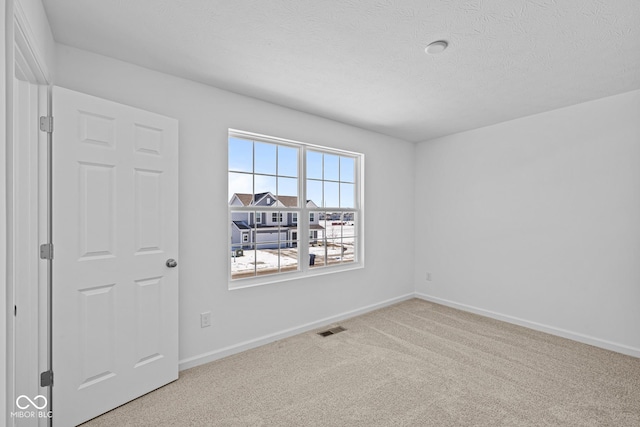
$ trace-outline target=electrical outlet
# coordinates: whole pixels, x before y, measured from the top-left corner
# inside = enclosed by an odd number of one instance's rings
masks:
[[[211,312],[209,311],[207,312],[201,313],[201,328],[203,328],[211,326]]]
[[[430,272],[427,272],[426,275],[426,281],[432,281],[432,277]]]

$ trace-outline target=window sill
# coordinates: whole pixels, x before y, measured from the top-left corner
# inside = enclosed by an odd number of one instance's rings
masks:
[[[303,271],[299,271],[284,273],[280,273],[267,276],[253,277],[244,279],[228,280],[228,289],[231,290],[243,289],[265,285],[309,278],[355,270],[364,269],[364,263],[360,262],[347,265],[324,267],[320,267]]]

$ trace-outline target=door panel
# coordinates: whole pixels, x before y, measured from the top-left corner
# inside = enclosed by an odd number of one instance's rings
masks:
[[[136,169],[134,172],[135,176],[135,185],[134,189],[135,205],[135,224],[136,230],[135,235],[136,245],[135,243],[136,254],[141,254],[152,251],[162,251],[162,205],[161,201],[162,179],[162,172]]]
[[[54,135],[54,232],[53,354],[54,388],[53,417],[56,425],[74,425],[83,422],[176,379],[178,375],[178,269],[165,266],[167,258],[178,258],[178,137],[176,120],[131,107],[61,88],[55,87],[53,91]]]
[[[115,252],[115,203],[114,199],[115,177],[115,165],[95,164],[89,164],[82,162],[78,162],[79,173],[78,182],[80,188],[78,196],[79,219],[80,247],[79,253],[82,260],[88,261],[97,257],[113,257]]]

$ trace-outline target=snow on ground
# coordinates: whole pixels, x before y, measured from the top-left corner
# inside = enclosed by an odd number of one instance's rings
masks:
[[[298,252],[297,248],[281,248],[278,256],[278,249],[244,250],[243,256],[239,257],[231,256],[231,265],[232,275],[240,274],[251,272],[256,268],[258,272],[273,269],[277,269],[279,264],[281,268],[297,266],[298,261]],[[353,261],[354,257],[354,227],[352,222],[342,227],[342,241],[340,241],[340,226],[327,225],[326,230],[326,235],[328,242],[328,246],[317,245],[309,247],[309,253],[316,255],[315,261],[315,265],[324,265],[325,250],[326,248],[329,263],[341,261],[343,256],[342,252],[344,247],[344,261]]]
[[[261,250],[244,250],[244,255],[241,257],[231,257],[232,273],[249,270],[253,270],[256,263],[256,254],[258,258],[257,267],[258,270],[277,267],[279,258],[277,249],[265,249]],[[294,248],[283,248],[280,252],[282,256],[280,258],[280,265],[283,266],[293,265],[297,264],[297,250]]]

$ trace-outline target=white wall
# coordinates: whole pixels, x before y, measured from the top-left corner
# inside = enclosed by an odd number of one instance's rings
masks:
[[[640,352],[640,92],[635,91],[418,144],[415,158],[416,202],[415,277],[416,291],[432,299],[638,356]],[[427,271],[432,272],[432,282],[425,281]]]
[[[413,238],[406,225],[413,223],[413,144],[164,74],[58,44],[56,75],[58,85],[177,118],[180,123],[180,355],[183,367],[224,354],[243,348],[242,344],[254,340],[268,339],[273,334],[411,294],[414,290],[412,257],[400,255],[413,246]],[[227,265],[229,258],[227,239],[227,128],[232,128],[365,153],[366,265],[364,269],[265,286],[228,291],[227,286]],[[213,311],[213,327],[200,329],[200,312]],[[395,222],[393,218],[402,218],[402,223]],[[192,359],[209,354],[205,359]]]
[[[0,146],[0,197],[0,242],[4,242],[0,246],[0,422],[8,423],[7,401],[8,397],[9,375],[7,363],[7,342],[8,332],[7,328],[8,302],[8,290],[6,285],[7,273],[6,263],[7,253],[6,241],[7,237],[7,202],[6,161],[7,139],[8,135],[6,119],[8,92],[7,67],[6,42],[8,27],[6,17],[7,10],[5,1],[1,1],[0,6],[0,22],[4,23],[4,29],[0,31],[0,133],[1,137]]]

